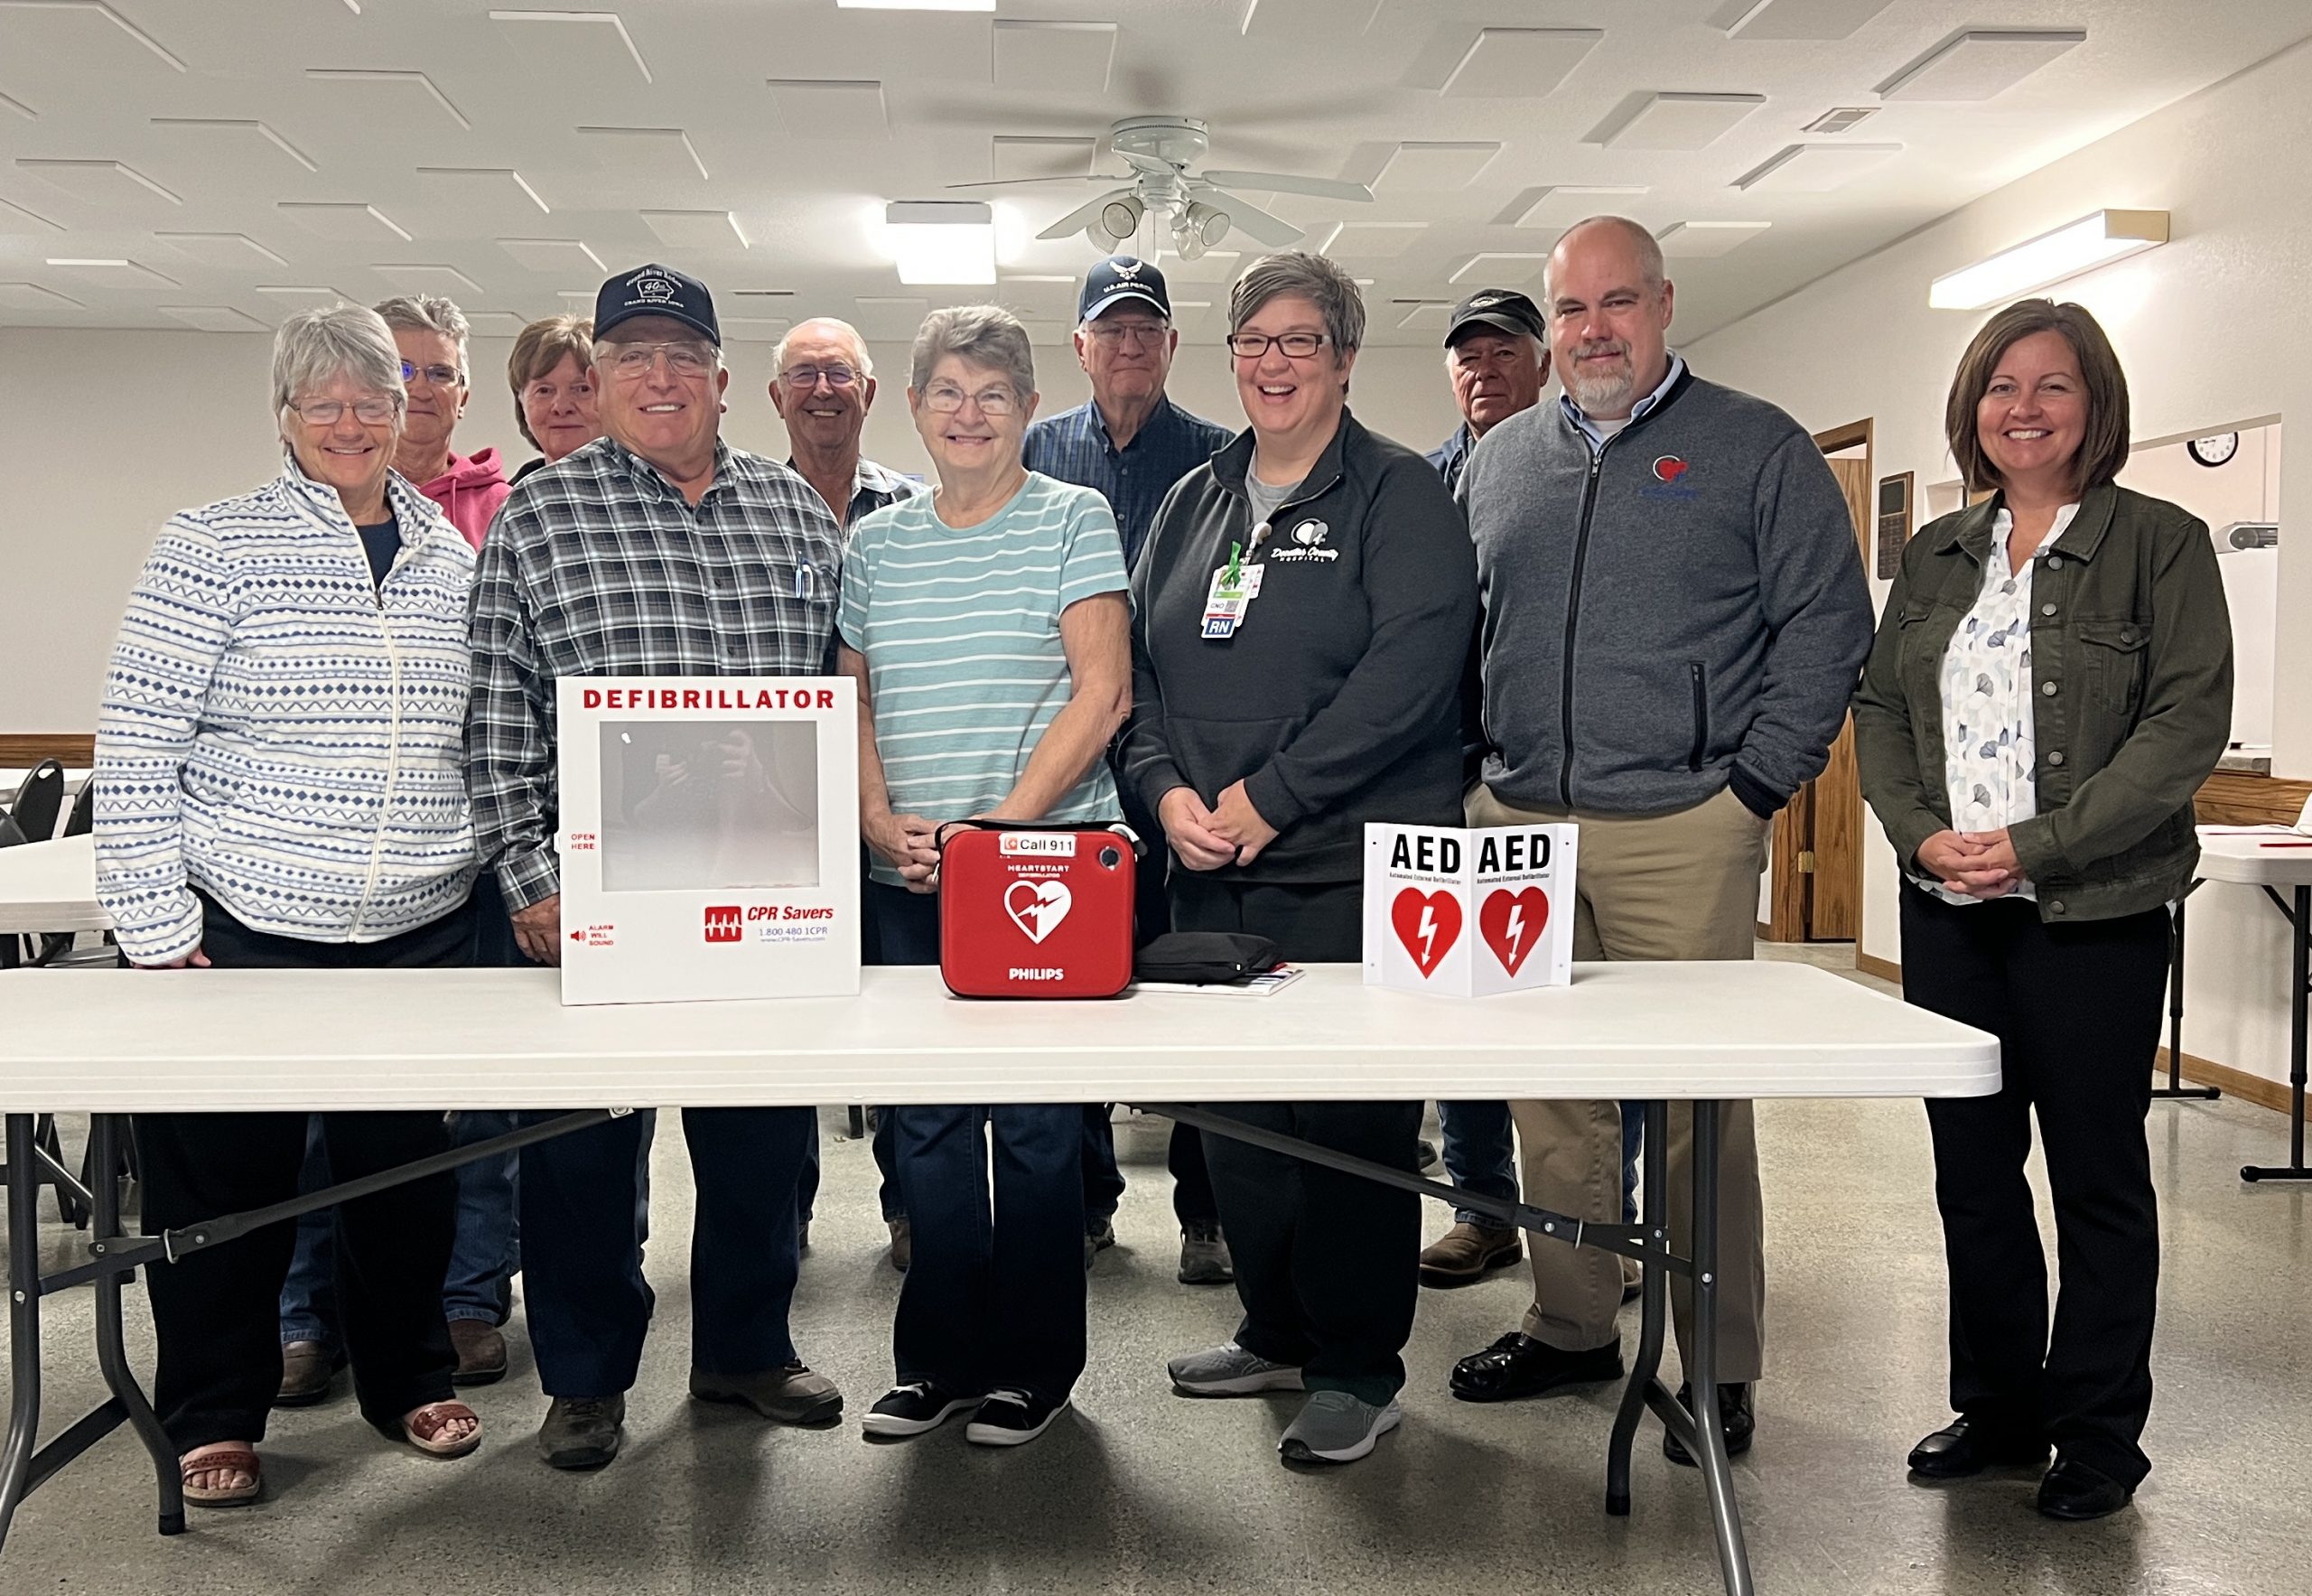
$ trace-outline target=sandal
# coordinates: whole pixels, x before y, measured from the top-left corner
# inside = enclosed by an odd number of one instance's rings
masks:
[[[400,1423],[400,1437],[426,1456],[445,1460],[460,1458],[473,1452],[480,1444],[481,1433],[478,1416],[468,1405],[455,1400],[427,1404],[405,1415]],[[474,1428],[462,1437],[447,1441],[439,1439],[450,1423],[461,1420],[473,1421]]]
[[[261,1464],[255,1451],[244,1449],[219,1449],[180,1456],[180,1466],[183,1499],[194,1505],[212,1508],[225,1508],[247,1505],[258,1499],[262,1490]],[[214,1472],[239,1473],[247,1476],[248,1485],[238,1488],[196,1487],[192,1482],[193,1476]]]

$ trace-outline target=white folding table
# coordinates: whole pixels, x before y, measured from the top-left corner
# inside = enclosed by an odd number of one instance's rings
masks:
[[[111,920],[95,901],[93,837],[86,835],[0,848],[0,935],[103,931],[111,929]]]
[[[870,969],[856,998],[564,1008],[549,970],[21,972],[6,981],[0,1106],[6,1131],[14,1386],[8,1438],[0,1458],[0,1538],[21,1498],[119,1423],[132,1424],[152,1455],[164,1535],[183,1527],[176,1460],[122,1352],[120,1294],[135,1270],[346,1199],[648,1106],[1120,1101],[1442,1199],[1563,1242],[1602,1248],[1645,1263],[1642,1339],[1608,1445],[1607,1510],[1628,1512],[1630,1446],[1649,1407],[1700,1462],[1728,1591],[1749,1596],[1751,1586],[1716,1395],[1717,1146],[1720,1104],[1751,1097],[1981,1097],[2000,1086],[1995,1039],[1807,966],[1758,963],[1577,965],[1571,985],[1466,1002],[1364,987],[1357,966],[1320,966],[1270,998],[1141,993],[1108,1002],[969,1002],[948,996],[933,969]],[[409,1109],[570,1110],[489,1142],[275,1206],[144,1239],[121,1234],[115,1182],[98,1181],[89,1262],[43,1278],[38,1269],[31,1130],[35,1113],[89,1112],[98,1170],[112,1169],[125,1114]],[[1230,1101],[1636,1098],[1647,1101],[1645,1208],[1638,1225],[1600,1224],[1467,1192],[1247,1126],[1224,1114]],[[38,1451],[40,1299],[81,1283],[97,1289],[96,1343],[111,1398]],[[1692,1100],[1697,1125],[1692,1257],[1670,1253],[1666,1204],[1667,1104]],[[1672,1273],[1694,1280],[1692,1416],[1658,1377]]]

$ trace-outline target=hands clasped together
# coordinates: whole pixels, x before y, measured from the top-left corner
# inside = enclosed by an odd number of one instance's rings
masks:
[[[1948,890],[1985,901],[2005,896],[2025,883],[2025,876],[2018,860],[2007,827],[1990,831],[1961,834],[1948,829],[1934,833],[1918,846],[1917,858],[1920,868]]]

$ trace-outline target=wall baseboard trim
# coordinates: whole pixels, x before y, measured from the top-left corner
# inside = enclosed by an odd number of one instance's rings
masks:
[[[1865,953],[1858,947],[1855,956],[1855,966],[1859,972],[1898,985],[1902,983],[1902,970],[1899,963],[1880,958]]]
[[[2287,1084],[2185,1053],[2182,1058],[2179,1074],[2185,1079],[2199,1085],[2215,1087],[2225,1095],[2284,1114],[2290,1106],[2290,1088]],[[2155,1055],[2155,1085],[2165,1085],[2169,1049],[2159,1047]]]

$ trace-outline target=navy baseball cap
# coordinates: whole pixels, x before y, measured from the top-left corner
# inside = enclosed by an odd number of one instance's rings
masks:
[[[593,322],[595,337],[602,340],[617,324],[638,316],[655,315],[668,317],[694,329],[719,349],[719,327],[710,292],[698,279],[662,265],[651,264],[604,282],[598,292]]]
[[[1546,343],[1547,332],[1540,311],[1528,296],[1517,291],[1483,287],[1462,301],[1452,312],[1443,342],[1448,349],[1455,345],[1462,336],[1474,330],[1531,336]]]
[[[1169,321],[1171,313],[1164,277],[1156,266],[1130,256],[1117,255],[1103,259],[1087,273],[1079,299],[1079,322],[1093,321],[1117,304],[1130,301],[1143,303]]]

